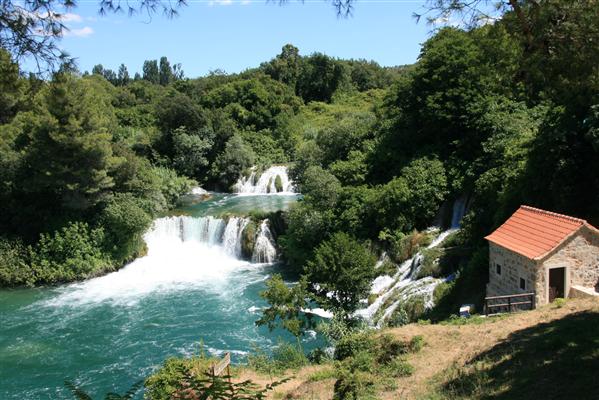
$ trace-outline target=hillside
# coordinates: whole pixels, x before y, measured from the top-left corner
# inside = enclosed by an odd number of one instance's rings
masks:
[[[481,399],[485,398],[518,399],[599,398],[599,388],[594,381],[599,367],[599,302],[590,300],[569,300],[560,307],[553,304],[533,311],[483,320],[478,318],[465,325],[452,323],[431,325],[413,324],[385,331],[404,341],[421,334],[427,343],[420,352],[408,355],[408,362],[414,366],[414,372],[411,376],[397,379],[397,390],[378,394],[375,398],[388,399]],[[313,381],[318,376],[327,377],[324,372],[329,366],[311,366],[294,373],[295,377],[275,391],[272,398],[299,399],[332,399],[335,378]],[[269,383],[269,379],[246,370],[239,379],[250,379],[263,384]]]

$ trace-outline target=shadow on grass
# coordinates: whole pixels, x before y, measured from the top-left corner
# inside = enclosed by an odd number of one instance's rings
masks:
[[[586,311],[570,315],[558,320],[533,326],[513,333],[505,340],[469,361],[465,367],[449,371],[442,389],[443,394],[450,398],[499,399],[509,400],[518,399],[599,399],[599,313]]]

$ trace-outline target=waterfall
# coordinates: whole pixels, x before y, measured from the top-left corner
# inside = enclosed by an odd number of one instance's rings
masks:
[[[196,285],[219,285],[226,281],[230,275],[242,269],[251,269],[255,266],[241,259],[243,234],[250,222],[250,218],[232,217],[227,219],[212,217],[173,216],[156,219],[144,236],[148,249],[147,255],[137,259],[118,271],[100,277],[69,285],[65,291],[47,304],[61,305],[70,304],[94,304],[109,300],[124,304],[134,304],[144,295],[156,291],[166,291]],[[261,222],[260,227],[255,237],[255,246],[249,252],[253,252],[252,261],[263,263],[275,262],[277,255],[272,235],[266,220]]]
[[[252,258],[252,262],[263,263],[273,263],[276,259],[277,255],[277,251],[274,245],[274,239],[268,225],[268,220],[263,220],[259,228],[256,239],[253,253]]]
[[[223,238],[223,245],[224,251],[228,254],[239,258],[241,255],[241,245],[242,235],[244,230],[249,222],[248,218],[235,217],[231,217],[228,222],[224,231]]]
[[[288,193],[294,193],[294,187],[292,182],[289,178],[287,168],[286,166],[271,166],[258,177],[254,167],[249,177],[241,177],[234,186],[233,188],[236,193],[245,194],[265,194]],[[277,190],[277,179],[280,179],[280,190]]]
[[[460,227],[461,221],[466,212],[467,204],[467,196],[463,195],[455,200],[453,205],[451,225],[450,226],[451,229],[456,229]]]
[[[196,218],[188,217],[180,217],[182,226],[182,240],[185,241],[193,240],[210,245],[217,245],[221,240],[225,226],[224,221],[221,219],[214,218],[209,216],[209,217]]]
[[[209,245],[218,245],[221,241],[225,225],[224,220],[209,216],[196,218],[187,216],[170,217],[160,218],[154,221],[153,226],[145,235],[144,237],[149,246],[154,243],[165,241],[177,240],[183,242],[195,241]]]
[[[423,296],[426,301],[425,306],[430,309],[433,305],[432,296],[435,287],[444,280],[429,277],[417,279],[423,258],[423,254],[420,251],[411,258],[400,264],[394,277],[379,277],[373,283],[371,289],[371,293],[379,295],[374,302],[367,307],[356,312],[357,315],[363,318],[367,321],[379,327],[388,319],[399,305],[404,301],[414,296]],[[450,229],[439,234],[426,248],[429,249],[437,247],[452,233],[456,231],[455,229]],[[394,300],[392,304],[383,309],[383,305],[393,296]]]

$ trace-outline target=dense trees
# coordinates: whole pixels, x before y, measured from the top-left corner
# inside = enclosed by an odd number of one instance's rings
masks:
[[[348,95],[357,103],[360,97],[338,88],[328,104],[312,102],[301,111],[302,118],[296,128],[301,134],[291,171],[305,195],[303,202],[288,214],[288,230],[280,240],[287,261],[305,274],[321,257],[316,253],[340,230],[356,238],[370,240],[385,248],[401,241],[414,229],[423,229],[432,224],[442,204],[464,195],[469,198],[469,209],[458,242],[465,247],[462,265],[455,265],[462,273],[446,295],[455,303],[464,298],[474,301],[484,292],[485,274],[479,272],[486,263],[483,237],[506,218],[521,204],[529,204],[599,222],[599,214],[594,206],[599,199],[599,157],[597,142],[597,91],[596,47],[598,23],[596,2],[572,2],[553,0],[545,2],[514,2],[503,9],[503,19],[467,30],[450,27],[441,29],[423,45],[418,63],[395,75],[394,82],[381,103],[375,98],[356,110],[343,100]],[[382,71],[369,72],[370,65],[332,60],[343,64],[353,88],[370,89]],[[328,292],[347,287],[342,278],[331,281]],[[435,2],[447,11],[459,2]],[[295,83],[301,87],[302,67]],[[328,268],[336,262],[327,258]],[[322,298],[322,305],[334,307]]]
[[[226,189],[255,164],[290,163],[291,174],[305,196],[286,216],[288,230],[279,238],[285,260],[302,274],[322,261],[346,266],[345,259],[333,260],[325,257],[326,249],[343,248],[348,242],[360,249],[385,247],[414,230],[429,227],[442,204],[468,194],[470,209],[462,235],[472,249],[480,245],[481,238],[520,204],[526,203],[580,216],[596,222],[599,217],[595,205],[599,199],[598,124],[597,28],[598,14],[594,3],[553,0],[542,3],[518,2],[523,17],[508,4],[500,21],[466,30],[453,27],[441,29],[424,44],[417,64],[408,67],[384,68],[365,60],[339,60],[322,54],[302,55],[296,47],[286,44],[279,55],[255,69],[232,75],[216,72],[200,79],[182,79],[181,67],[165,59],[145,61],[142,76],[132,80],[124,64],[115,73],[97,65],[90,76],[57,75],[50,83],[20,77],[18,67],[6,52],[0,52],[0,104],[0,196],[5,210],[0,219],[7,237],[0,249],[4,258],[28,260],[42,233],[52,238],[70,223],[85,223],[89,232],[102,229],[102,258],[120,262],[140,251],[140,231],[122,217],[127,214],[144,228],[153,214],[168,207],[189,184],[184,175],[212,188]]]
[[[11,80],[3,82],[2,102],[6,105],[0,126],[1,200],[0,228],[4,236],[0,250],[0,284],[11,285],[57,282],[80,279],[113,269],[143,251],[141,236],[151,223],[153,215],[173,206],[178,196],[190,189],[192,181],[178,176],[170,169],[152,164],[150,148],[157,142],[151,138],[156,129],[145,127],[147,119],[143,117],[123,118],[119,111],[126,107],[133,114],[144,114],[135,100],[139,92],[120,92],[105,79],[106,70],[97,65],[92,76],[78,77],[69,73],[57,73],[49,83],[20,77],[18,67],[3,50],[0,66]],[[128,130],[119,124],[124,120],[134,123]],[[125,93],[131,96],[130,101],[119,95]]]

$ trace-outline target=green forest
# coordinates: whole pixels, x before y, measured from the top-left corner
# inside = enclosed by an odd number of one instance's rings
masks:
[[[316,323],[303,311],[315,305],[335,314],[330,323],[320,327],[326,340],[335,345],[335,399],[360,398],[363,371],[380,369],[385,382],[414,373],[402,355],[418,353],[424,345],[422,337],[403,342],[366,332],[354,314],[370,296],[371,282],[421,251],[423,256],[419,277],[450,278],[436,286],[432,310],[417,300],[404,303],[389,319],[387,327],[421,321],[444,322],[464,304],[482,304],[488,279],[488,246],[484,238],[523,204],[582,218],[599,226],[599,6],[597,1],[512,1],[501,18],[491,22],[435,28],[423,45],[415,64],[388,67],[363,59],[340,59],[317,52],[308,54],[288,43],[271,59],[236,74],[216,70],[198,78],[187,78],[182,65],[163,58],[145,61],[141,70],[129,72],[124,63],[115,71],[100,64],[85,72],[66,62],[47,75],[31,73],[20,66],[9,49],[0,49],[0,288],[48,286],[88,279],[116,271],[149,251],[143,237],[155,219],[166,216],[180,205],[179,198],[198,186],[213,192],[230,192],[240,178],[275,165],[285,165],[301,197],[289,210],[259,214],[274,226],[284,272],[299,282],[293,285],[274,272],[260,295],[267,303],[255,324],[286,330],[299,341]],[[176,385],[205,388],[210,382],[191,373],[187,361],[171,359],[145,383],[151,399],[170,398]],[[431,226],[450,227],[452,206],[457,199],[468,204],[460,229],[447,238],[440,248],[424,249],[432,241]],[[302,348],[282,342],[273,355],[298,368],[309,363]],[[259,352],[248,357],[249,367],[271,373],[273,359]],[[315,364],[325,356],[320,348],[308,356]],[[438,1],[439,7],[453,13],[452,2]],[[373,268],[382,253],[389,261]],[[260,392],[260,398],[283,380]],[[246,381],[234,390],[245,391]]]
[[[280,241],[286,263],[323,283],[339,275],[323,276],[319,270],[343,262],[344,253],[335,252],[320,267],[328,247],[358,251],[384,247],[399,259],[411,232],[429,227],[443,203],[467,195],[470,205],[459,240],[470,252],[459,267],[466,292],[480,293],[485,279],[485,248],[482,238],[523,203],[599,221],[599,84],[598,9],[590,2],[551,2],[530,14],[526,27],[515,13],[507,13],[500,21],[472,29],[440,28],[423,46],[417,64],[388,68],[366,60],[340,60],[318,53],[303,55],[291,43],[269,61],[238,74],[213,73],[197,79],[185,79],[181,64],[171,65],[166,57],[144,62],[142,72],[131,77],[124,64],[115,72],[98,64],[89,74],[70,69],[67,65],[46,80],[22,72],[6,50],[0,53],[1,85],[0,141],[1,145],[0,284],[8,286],[63,282],[94,276],[112,270],[144,252],[141,236],[156,216],[175,206],[177,197],[198,183],[206,188],[225,191],[253,165],[287,164],[305,199],[285,216],[287,229]],[[370,256],[354,258],[369,266]],[[364,271],[364,283],[373,277]]]

